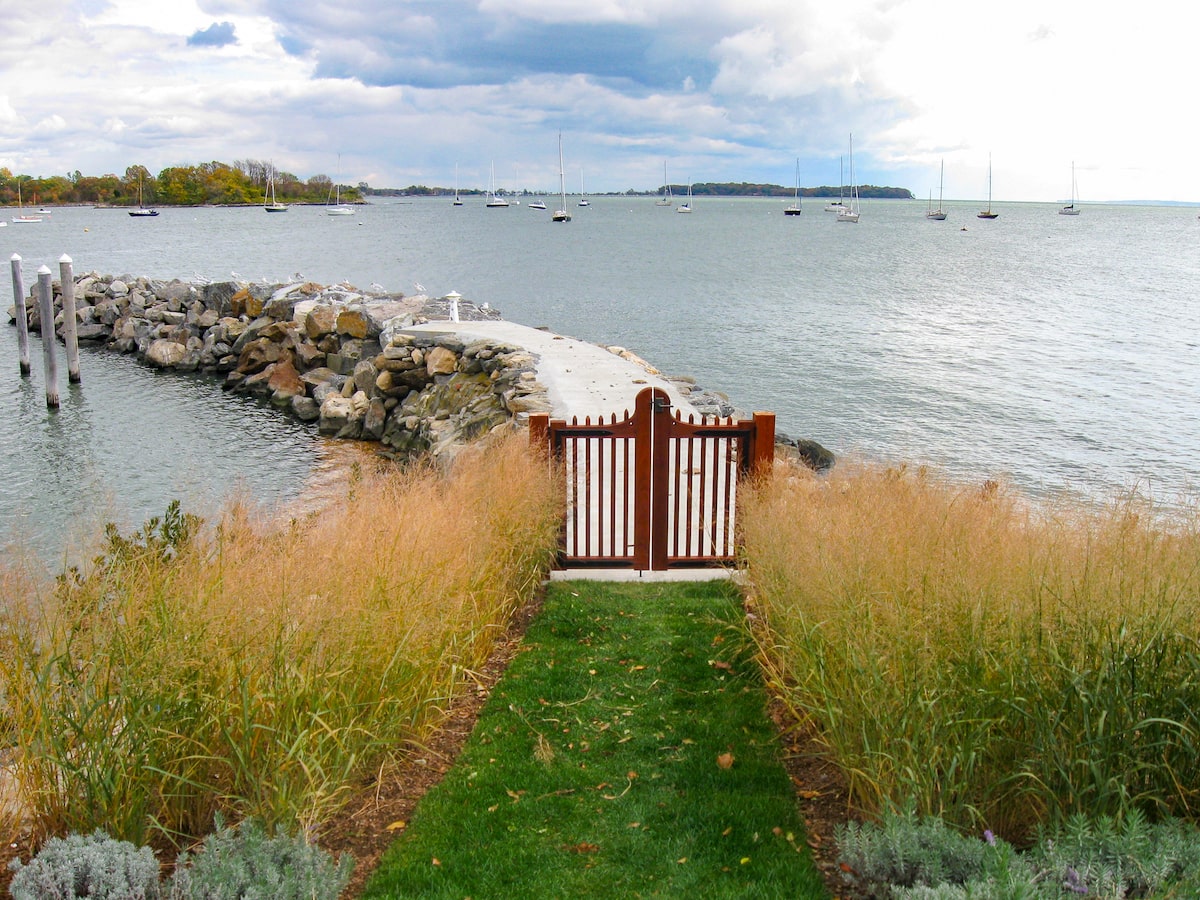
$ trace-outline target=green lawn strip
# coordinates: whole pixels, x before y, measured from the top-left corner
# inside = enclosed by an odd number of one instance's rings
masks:
[[[806,846],[793,792],[778,755],[762,682],[739,627],[740,607],[735,589],[722,582],[618,584],[579,581],[551,584],[541,615],[529,627],[522,651],[494,690],[461,757],[444,781],[423,799],[403,836],[390,848],[363,894],[363,898],[639,897],[822,898],[827,896]]]

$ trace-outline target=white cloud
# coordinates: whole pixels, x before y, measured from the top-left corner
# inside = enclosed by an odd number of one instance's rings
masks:
[[[0,166],[39,164],[47,171],[102,173],[139,161],[151,168],[216,159],[266,157],[303,176],[332,168],[333,145],[346,142],[343,175],[389,183],[450,183],[457,158],[464,181],[492,155],[533,180],[555,171],[554,134],[561,129],[596,190],[654,186],[662,157],[713,180],[789,181],[793,156],[801,154],[803,171],[832,171],[853,129],[856,168],[864,181],[906,185],[921,195],[945,158],[947,197],[980,195],[989,152],[993,153],[997,199],[1057,199],[1065,194],[1074,158],[1084,199],[1169,198],[1200,200],[1200,179],[1190,155],[1198,134],[1190,110],[1192,43],[1200,12],[1166,0],[1147,0],[1132,10],[1067,0],[962,3],[949,0],[710,0],[701,16],[691,0],[457,0],[409,4],[364,0],[350,8],[334,3],[294,4],[280,0],[118,0],[44,0],[37,8],[14,9],[0,35],[0,65],[8,72],[37,72],[37,78],[10,79],[0,100]],[[187,38],[226,21],[236,44],[188,47]]]

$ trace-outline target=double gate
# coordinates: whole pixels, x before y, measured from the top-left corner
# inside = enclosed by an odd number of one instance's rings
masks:
[[[710,566],[731,563],[735,557],[735,514],[739,479],[761,465],[772,462],[774,449],[774,414],[757,412],[751,420],[684,420],[672,412],[668,393],[658,388],[644,388],[637,396],[633,414],[607,422],[552,420],[544,414],[530,417],[531,442],[550,451],[563,467],[568,508],[559,552],[562,567],[598,566],[654,570],[686,566]]]

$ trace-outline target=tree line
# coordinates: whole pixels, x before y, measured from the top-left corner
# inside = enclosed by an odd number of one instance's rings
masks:
[[[746,183],[692,183],[691,188],[694,196],[792,197],[796,191],[794,187],[772,184]],[[374,189],[360,184],[363,193],[368,196],[446,196],[455,194],[454,188],[414,185],[403,188]],[[858,185],[859,197],[866,199],[916,199],[908,188],[868,185]],[[800,197],[817,197],[848,196],[852,190],[848,184],[840,188],[826,185],[800,188]],[[665,189],[661,186],[652,190],[629,189],[618,193],[622,196],[656,196]],[[518,196],[554,193],[518,189],[514,190],[497,190],[498,195]],[[674,195],[687,194],[688,185],[673,184],[669,187]],[[483,194],[483,190],[462,188],[457,192],[464,196]],[[595,196],[605,196],[604,192],[596,192]]]
[[[325,203],[333,190],[333,180],[321,173],[304,180],[291,173],[278,170],[270,162],[247,159],[234,161],[232,165],[217,161],[195,165],[167,167],[155,175],[141,165],[128,166],[123,175],[84,176],[78,170],[67,175],[37,176],[13,174],[8,168],[0,167],[0,204],[16,206],[19,200],[28,205],[68,205],[87,204],[100,206],[157,205],[247,205],[263,203],[273,181],[276,201],[283,203]],[[340,185],[341,200],[354,203],[361,198],[359,188]]]

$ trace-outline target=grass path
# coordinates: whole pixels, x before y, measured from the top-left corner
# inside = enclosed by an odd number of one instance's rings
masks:
[[[582,581],[551,584],[541,615],[530,626],[521,651],[493,692],[456,766],[427,796],[366,887],[363,898],[639,897],[822,898],[828,896],[808,851],[790,783],[779,760],[761,679],[739,630],[740,608],[737,593],[725,583],[614,584]]]

